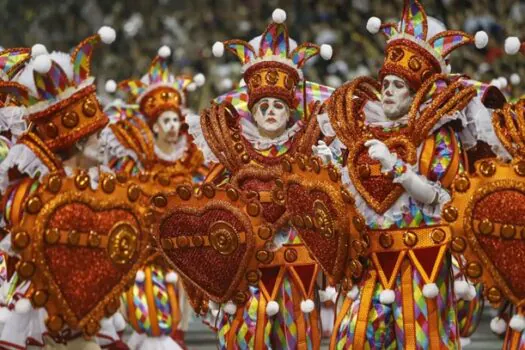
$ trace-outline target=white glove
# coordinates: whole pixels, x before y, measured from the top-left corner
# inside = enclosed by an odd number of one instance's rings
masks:
[[[417,174],[411,169],[407,169],[406,173],[402,175],[402,177],[398,178],[398,181],[393,181],[400,183],[410,195],[414,199],[425,204],[432,204],[436,202],[438,198],[438,191],[427,181],[425,181],[423,177]]]
[[[312,146],[313,155],[318,157],[322,160],[325,165],[332,163],[333,159],[332,153],[330,149],[326,144],[324,141],[318,141],[318,145],[316,146]]]
[[[371,158],[380,162],[382,167],[381,171],[384,173],[392,170],[397,160],[397,156],[391,153],[387,146],[382,142],[376,139],[367,141],[364,145],[368,148],[368,153]]]

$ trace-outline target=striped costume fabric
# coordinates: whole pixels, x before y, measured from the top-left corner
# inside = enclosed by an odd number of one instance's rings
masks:
[[[484,306],[483,285],[479,283],[474,285],[476,289],[476,296],[473,300],[468,301],[461,299],[457,301],[458,319],[458,323],[461,337],[470,337],[476,330],[479,324],[483,311]]]
[[[364,349],[403,349],[408,348],[406,334],[407,310],[403,310],[403,300],[407,298],[412,306],[415,332],[415,343],[416,349],[429,349],[431,342],[429,336],[431,329],[437,329],[439,344],[432,344],[433,348],[446,349],[454,349],[459,348],[459,335],[456,312],[454,305],[453,283],[450,277],[450,257],[445,257],[445,262],[441,268],[436,282],[439,292],[436,298],[431,301],[423,296],[423,287],[425,283],[416,268],[408,263],[412,280],[412,295],[402,295],[401,269],[393,287],[395,294],[394,302],[389,305],[385,305],[380,302],[380,297],[383,287],[379,280],[374,280],[373,292],[365,331],[363,335],[365,340]],[[354,342],[360,335],[356,334],[357,321],[361,306],[364,305],[361,297],[354,301],[348,312],[337,327],[337,335],[331,347],[340,350],[354,348]],[[436,312],[434,316],[430,311],[430,305],[433,301],[436,305]],[[361,293],[366,286],[367,279],[359,286]],[[432,319],[433,315],[437,320],[436,324]],[[374,269],[373,265],[367,268]]]

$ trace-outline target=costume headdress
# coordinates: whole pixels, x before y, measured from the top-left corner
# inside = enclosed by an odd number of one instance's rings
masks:
[[[230,40],[222,42],[216,42],[213,46],[213,54],[217,57],[221,57],[226,49],[236,55],[243,65],[242,69],[248,89],[249,99],[248,104],[250,109],[259,99],[266,97],[280,98],[286,102],[291,108],[295,108],[295,87],[302,78],[302,73],[301,69],[308,60],[320,54],[326,61],[332,57],[332,48],[328,45],[319,46],[311,43],[304,43],[293,49],[295,43],[289,39],[288,29],[284,23],[287,14],[281,9],[276,9],[272,16],[273,22],[267,28],[260,38],[260,43],[258,49],[254,48],[255,39],[249,43],[241,40]]]
[[[412,89],[417,90],[432,74],[448,73],[446,59],[449,54],[457,48],[467,44],[475,43],[476,47],[480,49],[486,46],[488,42],[488,35],[482,31],[476,33],[475,37],[461,31],[455,31],[451,30],[443,31],[428,38],[428,19],[423,7],[417,0],[405,0],[403,9],[402,18],[399,24],[391,23],[382,24],[379,18],[373,17],[368,20],[367,30],[373,34],[381,32],[387,37],[386,55],[380,74],[380,80],[391,74],[403,77],[408,82]]]
[[[96,34],[83,40],[73,51],[71,55],[59,52],[48,53],[44,45],[36,44],[31,51],[31,57],[11,82],[0,82],[0,93],[12,95],[19,103],[27,108],[27,119],[30,128],[45,144],[50,150],[55,151],[67,149],[79,140],[98,130],[106,124],[108,120],[101,108],[97,99],[95,90],[94,79],[91,75],[91,57],[94,49],[101,41],[107,44],[112,43],[115,39],[115,31],[109,27],[102,27]]]
[[[158,50],[158,53],[151,63],[148,72],[141,80],[135,79],[130,79],[119,83],[117,89],[119,93],[125,96],[125,100],[129,103],[135,103],[139,105],[139,109],[150,125],[154,123],[161,114],[166,111],[171,110],[178,112],[186,107],[186,95],[188,91],[194,91],[197,86],[202,86],[205,82],[205,78],[202,74],[198,74],[193,77],[187,75],[175,76],[170,72],[168,65],[168,60],[171,55],[170,47],[164,46]]]

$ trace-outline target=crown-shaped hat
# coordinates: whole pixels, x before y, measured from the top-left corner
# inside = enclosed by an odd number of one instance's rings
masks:
[[[405,0],[400,24],[390,23],[382,24],[379,18],[373,17],[368,20],[367,30],[373,34],[381,31],[387,38],[387,42],[385,58],[379,77],[381,81],[387,75],[395,75],[405,78],[412,89],[417,90],[432,74],[448,73],[446,58],[454,50],[466,44],[475,43],[476,47],[480,49],[486,46],[488,42],[488,37],[486,33],[481,31],[476,33],[475,37],[461,31],[449,30],[442,31],[428,38],[428,18],[422,5],[416,0]]]
[[[288,30],[284,22],[286,18],[286,12],[281,9],[276,9],[272,16],[273,21],[261,36],[253,40],[249,43],[241,40],[230,40],[222,42],[216,42],[213,46],[213,54],[217,57],[221,57],[226,49],[236,55],[243,65],[242,69],[248,89],[249,100],[248,105],[250,109],[260,99],[266,97],[280,98],[286,102],[291,108],[295,108],[295,91],[297,83],[303,78],[301,69],[308,60],[320,54],[326,61],[332,57],[332,48],[328,45],[319,46],[311,43],[304,43],[298,46],[289,37]],[[253,46],[258,43],[258,48]]]
[[[198,86],[202,86],[205,82],[205,77],[201,73],[197,74],[193,77],[186,75],[176,76],[170,72],[168,65],[168,60],[171,55],[170,47],[164,46],[158,50],[158,54],[152,61],[149,67],[148,73],[141,79],[130,79],[121,82],[111,90],[111,86],[105,86],[110,88],[108,92],[115,89],[123,96],[128,103],[135,103],[139,105],[140,111],[146,119],[150,125],[154,123],[163,111],[172,110],[178,112],[186,107],[186,97],[188,91],[194,91]]]
[[[0,92],[14,97],[19,103],[27,108],[27,118],[29,126],[51,151],[57,151],[67,149],[79,140],[95,132],[104,126],[108,121],[97,100],[94,79],[90,74],[91,70],[91,59],[94,48],[101,42],[109,44],[115,40],[116,35],[114,30],[109,27],[102,27],[96,34],[83,40],[73,51],[71,55],[59,52],[53,52],[49,54],[44,46],[39,44],[33,46],[30,57],[23,68],[22,67],[11,82],[0,82]]]

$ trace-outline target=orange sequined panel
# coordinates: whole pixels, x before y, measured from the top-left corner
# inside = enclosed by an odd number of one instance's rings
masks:
[[[110,292],[123,278],[130,269],[135,259],[126,264],[117,265],[110,258],[104,248],[96,249],[89,247],[73,247],[66,245],[54,245],[46,244],[45,255],[49,268],[66,300],[76,300],[70,306],[74,313],[81,318],[98,304],[105,294]],[[84,204],[73,203],[56,210],[50,219],[48,227],[66,231],[89,232],[93,230],[100,232],[109,232],[116,223],[122,221],[135,222],[138,228],[139,224],[132,214],[126,210],[114,209],[98,213]]]
[[[375,176],[369,172],[371,167],[380,167],[380,163],[369,156],[367,150],[364,150],[358,157],[357,166],[360,176],[362,184],[372,197],[379,202],[383,202],[392,191],[397,188],[402,189],[401,185],[393,183],[393,179],[384,175]],[[394,152],[400,152],[397,148]],[[400,156],[402,158],[401,153]]]
[[[519,298],[525,298],[525,274],[523,268],[520,264],[516,264],[516,261],[525,261],[525,241],[522,239],[505,239],[489,234],[487,227],[493,228],[498,224],[507,224],[511,223],[519,228],[525,226],[525,195],[516,191],[507,190],[505,191],[495,192],[487,196],[478,202],[473,211],[473,219],[485,223],[483,233],[477,233],[476,235],[481,247],[488,256],[490,260],[494,262],[501,274]],[[496,231],[496,227],[490,230]]]
[[[233,214],[224,209],[216,208],[217,209],[189,210],[180,209],[172,213],[161,222],[159,229],[163,242],[167,239],[180,237],[176,241],[178,246],[185,248],[165,250],[165,252],[172,262],[180,269],[182,273],[195,282],[201,287],[215,295],[224,295],[230,287],[233,280],[239,268],[239,262],[243,260],[247,247],[241,243],[240,235],[252,230],[246,226]],[[211,232],[209,237],[201,238],[212,230],[211,226],[219,222],[225,222],[224,229],[217,231],[217,235]],[[198,239],[194,238],[210,239],[210,244],[203,243],[197,244]],[[183,239],[187,244],[182,244]]]

